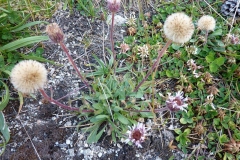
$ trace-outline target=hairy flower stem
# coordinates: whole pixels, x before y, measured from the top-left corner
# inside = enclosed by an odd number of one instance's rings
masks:
[[[208,36],[208,30],[207,29],[205,35],[205,39],[204,46],[207,42]]]
[[[63,104],[58,101],[53,99],[47,95],[45,91],[42,89],[39,90],[43,97],[48,101],[52,103],[57,105],[62,108],[70,111],[74,111],[79,112],[80,110],[79,108],[73,107],[68,106]],[[93,112],[93,110],[81,110],[82,113],[83,112]]]
[[[114,17],[115,13],[116,12],[112,12],[112,21],[111,26],[110,37],[111,49],[113,56],[114,60],[113,58],[114,62],[116,62],[116,53],[114,51],[114,42],[113,38],[114,24],[114,19],[115,15]]]
[[[78,75],[85,85],[91,89],[92,91],[92,89],[88,83],[85,79],[81,74],[75,63],[72,58],[71,55],[70,55],[68,50],[63,42],[60,42],[60,45],[63,50],[66,54],[70,62],[76,71]]]
[[[154,63],[152,67],[148,72],[144,79],[140,82],[134,90],[134,92],[138,91],[138,90],[140,87],[146,80],[149,76],[154,70],[155,69],[158,67],[160,60],[164,53],[170,45],[172,42],[171,40],[168,40],[164,47],[158,52],[158,56],[156,61]]]

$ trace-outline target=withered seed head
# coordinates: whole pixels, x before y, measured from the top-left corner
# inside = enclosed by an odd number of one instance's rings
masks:
[[[211,94],[215,96],[216,94],[217,96],[219,91],[217,87],[216,89],[216,86],[212,85],[214,86],[209,86],[207,90],[207,93],[210,95]]]
[[[63,42],[64,38],[64,34],[62,30],[60,28],[57,23],[52,23],[48,25],[47,24],[46,31],[46,32],[51,40],[55,43],[58,43]]]
[[[231,139],[230,142],[229,142],[225,144],[224,145],[225,149],[224,147],[224,150],[229,152],[233,154],[235,153],[239,153],[240,151],[240,142],[237,142],[233,139]]]
[[[205,134],[203,133],[207,130],[206,129],[202,124],[203,123],[200,123],[196,125],[194,129],[197,134],[200,135]]]
[[[207,84],[211,84],[212,80],[212,75],[208,72],[207,71],[204,75],[203,79]]]

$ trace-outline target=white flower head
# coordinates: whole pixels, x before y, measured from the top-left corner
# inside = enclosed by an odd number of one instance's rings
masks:
[[[211,16],[207,15],[205,15],[201,17],[198,22],[198,27],[200,30],[213,31],[215,28],[216,23],[215,19]]]
[[[146,135],[147,129],[146,131],[145,126],[143,123],[139,123],[139,121],[137,125],[135,123],[131,128],[129,125],[129,129],[126,133],[128,134],[128,138],[125,141],[125,143],[127,143],[131,142],[137,146],[137,147],[142,148],[142,147],[141,143],[144,142]]]
[[[131,12],[130,15],[130,16],[131,17],[127,18],[127,22],[126,22],[128,26],[136,26],[136,23],[135,12]]]
[[[47,78],[47,71],[43,64],[33,60],[24,60],[15,65],[15,66],[12,70],[10,75],[11,81],[14,87],[15,88],[19,91],[27,94],[32,93],[37,90],[39,89],[43,89],[45,82],[46,84]]]
[[[164,31],[164,33],[168,39],[169,39],[176,43],[184,43],[190,40],[194,32],[194,25],[191,18],[184,13],[178,12],[179,13],[175,13],[167,17],[167,18],[165,22],[163,27]]]
[[[188,105],[189,104],[185,103],[188,99],[187,97],[185,98],[183,97],[183,93],[182,91],[178,91],[175,96],[173,96],[170,94],[168,94],[168,97],[166,101],[166,105],[170,111],[173,111],[171,112],[182,110],[186,112],[188,110],[184,109],[188,107]]]
[[[202,105],[209,105],[214,109],[216,109],[213,103],[214,97],[213,93],[212,95],[211,93],[210,96],[209,94],[205,100],[205,103]]]
[[[198,48],[195,46],[188,46],[187,45],[186,50],[189,54],[194,54],[194,55],[198,54]]]
[[[138,46],[138,53],[136,54],[140,55],[140,57],[144,58],[145,56],[145,58],[149,56],[149,49],[147,45],[143,45],[142,47],[140,46]]]

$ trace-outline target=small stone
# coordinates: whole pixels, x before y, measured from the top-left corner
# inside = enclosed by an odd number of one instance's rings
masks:
[[[67,143],[69,145],[71,142],[68,138],[66,141],[66,145]]]
[[[70,156],[74,156],[75,154],[74,153],[74,149],[69,149],[68,151]]]
[[[102,157],[102,153],[100,153],[102,152],[98,153],[98,157]]]
[[[127,20],[124,18],[118,15],[115,15],[114,20],[114,25],[120,26],[124,24]],[[109,25],[111,24],[112,19],[112,15],[108,15],[106,23]]]

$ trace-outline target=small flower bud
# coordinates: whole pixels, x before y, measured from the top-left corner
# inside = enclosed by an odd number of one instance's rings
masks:
[[[115,12],[119,11],[120,7],[120,0],[108,0],[107,2],[107,6],[108,8],[111,12]]]
[[[64,37],[64,33],[63,32],[58,25],[59,24],[54,23],[50,23],[52,24],[47,25],[46,30],[46,32],[51,40],[55,43],[59,43],[63,41]]]

